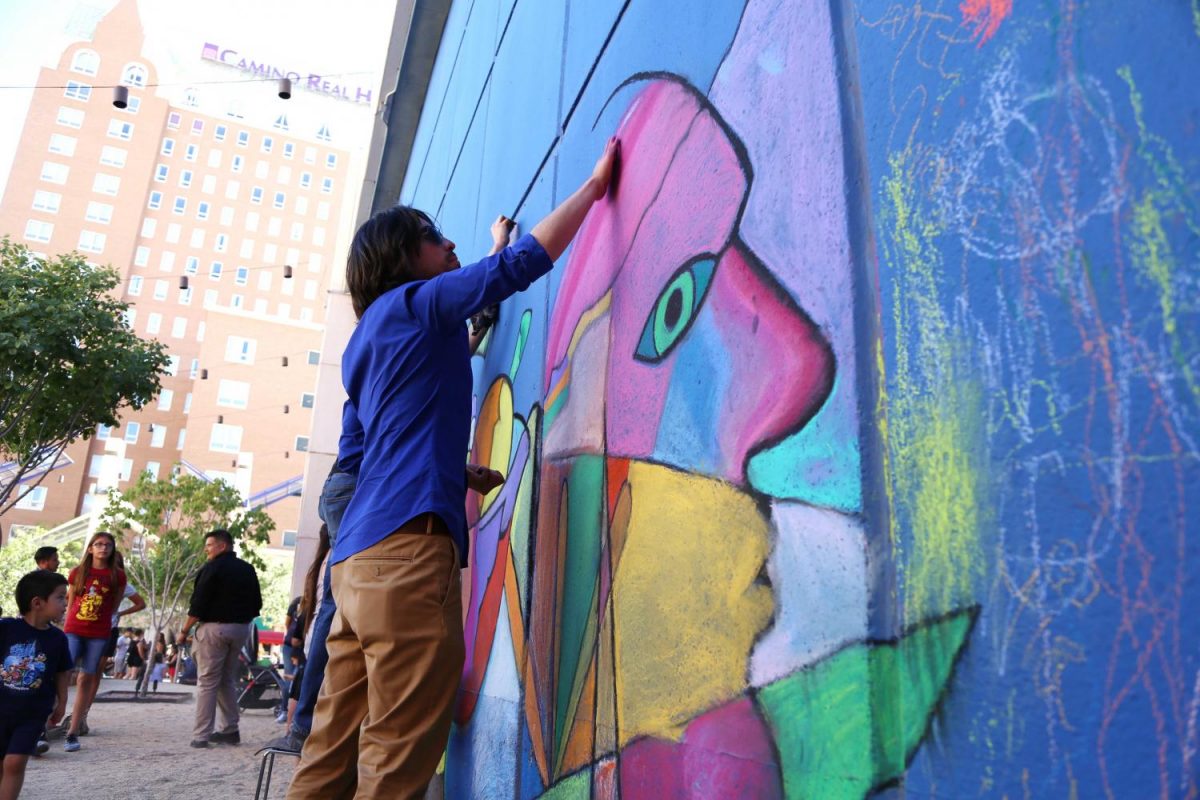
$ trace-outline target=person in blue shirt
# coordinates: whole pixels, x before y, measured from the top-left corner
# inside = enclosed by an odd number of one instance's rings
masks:
[[[343,354],[342,375],[349,402],[342,433],[361,427],[362,450],[354,489],[330,557],[336,613],[327,641],[328,661],[312,729],[287,795],[290,800],[340,798],[421,798],[445,748],[464,659],[460,575],[468,547],[465,501],[467,488],[486,493],[504,481],[499,472],[465,464],[470,431],[472,379],[466,319],[527,287],[550,270],[577,233],[591,207],[607,194],[620,146],[614,137],[581,187],[515,243],[472,265],[461,267],[453,242],[443,236],[426,213],[402,205],[374,215],[355,234],[348,259],[347,284],[359,323]]]
[[[0,620],[0,758],[4,759],[0,779],[0,799],[15,800],[20,794],[27,764],[47,723],[57,725],[65,714],[70,670],[73,666],[66,635],[49,623],[62,619],[67,609],[67,579],[59,573],[40,569],[26,574],[18,581],[15,596],[20,616]]]

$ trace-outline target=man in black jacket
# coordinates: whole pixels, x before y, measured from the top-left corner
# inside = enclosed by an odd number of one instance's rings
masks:
[[[195,721],[191,747],[207,748],[210,743],[238,744],[240,740],[236,685],[239,668],[238,654],[247,641],[251,621],[260,614],[262,602],[258,577],[252,565],[234,556],[232,536],[225,530],[214,530],[205,539],[206,564],[197,574],[186,620],[178,640],[183,645],[192,626],[199,623],[194,640],[194,653],[198,670]],[[219,707],[221,723],[214,733],[214,720]]]

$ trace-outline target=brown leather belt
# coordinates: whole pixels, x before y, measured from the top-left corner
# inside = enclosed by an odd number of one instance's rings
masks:
[[[394,531],[394,533],[399,533],[450,536],[450,531],[440,516],[431,512],[426,512],[409,520]]]

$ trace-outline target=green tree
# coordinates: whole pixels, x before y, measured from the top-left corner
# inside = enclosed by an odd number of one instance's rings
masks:
[[[45,259],[34,256],[27,248],[4,237],[0,239],[0,514],[8,511],[21,497],[18,487],[34,488],[46,475],[35,481],[38,471],[56,463],[65,448],[76,439],[89,437],[99,424],[116,425],[121,408],[140,409],[158,394],[168,361],[165,345],[138,337],[124,321],[125,304],[110,293],[119,285],[119,274],[112,268],[90,266],[77,252]]]
[[[15,537],[11,537],[0,550],[0,604],[6,616],[14,616],[18,614],[15,596],[16,585],[20,578],[37,567],[34,561],[34,553],[44,542],[42,531],[31,531]],[[64,574],[79,560],[82,550],[82,541],[76,540],[59,546],[60,569]]]
[[[151,621],[149,641],[153,642],[158,632],[175,628],[177,618],[186,613],[195,574],[205,562],[204,539],[210,531],[221,528],[230,532],[239,556],[254,565],[261,575],[266,567],[254,548],[267,542],[275,524],[262,508],[246,509],[238,489],[223,481],[208,481],[186,474],[178,474],[171,480],[158,481],[145,471],[122,495],[111,494],[101,523],[117,536],[125,557],[125,569],[128,577],[146,602]]]

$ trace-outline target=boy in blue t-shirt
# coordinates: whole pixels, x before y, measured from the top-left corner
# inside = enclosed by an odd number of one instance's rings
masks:
[[[66,634],[49,624],[64,617],[67,606],[67,580],[61,574],[44,570],[36,570],[21,577],[15,592],[20,617],[0,619],[0,753],[3,757],[3,768],[0,777],[0,800],[15,800],[20,793],[28,759],[35,751],[37,741],[46,724],[56,725],[65,715],[69,673],[71,665]]]

